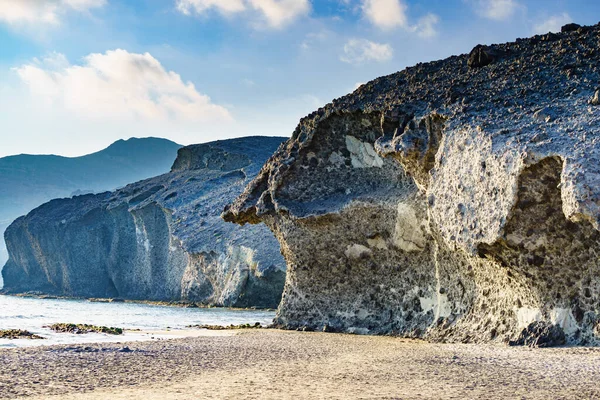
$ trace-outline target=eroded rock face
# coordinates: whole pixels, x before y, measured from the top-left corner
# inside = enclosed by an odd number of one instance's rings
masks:
[[[592,102],[600,76],[599,26],[528,38],[507,44],[476,48],[471,54],[416,66],[368,83],[303,119],[287,144],[279,149],[245,191],[224,213],[224,219],[243,224],[265,222],[277,236],[288,264],[287,283],[276,321],[282,327],[370,333],[389,333],[446,341],[536,343],[559,344],[562,333],[567,344],[598,344],[600,303],[600,234],[600,143],[597,139],[600,111]]]
[[[170,173],[130,185],[114,192],[55,200],[45,204],[15,221],[5,232],[10,258],[3,271],[6,293],[37,292],[82,297],[115,297],[144,300],[186,301],[221,306],[250,307],[278,307],[285,279],[285,265],[276,240],[266,227],[256,226],[241,227],[223,222],[219,216],[225,204],[235,198],[284,139],[280,138],[252,137],[190,146],[181,149]]]

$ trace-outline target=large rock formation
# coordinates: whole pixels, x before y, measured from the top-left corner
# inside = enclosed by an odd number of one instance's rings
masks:
[[[97,193],[115,189],[124,185],[168,172],[181,145],[165,139],[148,137],[150,138],[131,138],[127,140],[118,140],[106,148],[97,152],[79,157],[65,157],[53,155],[31,155],[23,154],[0,158],[0,266],[4,265],[8,259],[8,255],[3,238],[5,229],[12,221],[51,199],[86,193]],[[0,289],[3,282],[0,278]]]
[[[549,34],[500,45],[476,47],[471,54],[420,65],[374,80],[303,119],[286,145],[281,147],[243,194],[224,212],[224,219],[242,224],[265,222],[277,236],[288,265],[286,286],[276,320],[281,327],[369,333],[386,333],[448,341],[505,341],[517,344],[595,343],[600,337],[600,106],[598,83],[600,79],[600,26],[569,29],[560,34]]]
[[[285,279],[285,265],[276,240],[265,226],[242,227],[222,221],[219,216],[225,204],[234,199],[285,138],[250,137],[190,146],[181,149],[170,173],[129,185],[117,191],[50,201],[17,220],[7,228],[5,236],[10,257],[3,271],[6,293],[37,292],[82,297],[117,297],[131,299],[185,301],[222,306],[251,307],[277,307]]]

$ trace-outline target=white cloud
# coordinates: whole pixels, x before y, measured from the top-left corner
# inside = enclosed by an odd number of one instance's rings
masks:
[[[560,32],[562,26],[567,24],[573,22],[573,20],[568,13],[562,13],[562,14],[549,17],[548,19],[534,26],[534,33],[540,34],[544,34],[550,32]]]
[[[310,50],[315,47],[327,40],[330,35],[330,31],[322,30],[318,32],[309,33],[305,36],[304,40],[301,42],[300,47],[301,49],[306,51]]]
[[[81,11],[86,11],[92,8],[101,7],[107,4],[107,0],[62,0],[62,3],[76,10]]]
[[[401,0],[362,0],[362,10],[365,18],[374,25],[383,30],[389,30],[397,28],[402,28],[409,32],[414,32],[419,36],[425,38],[430,38],[437,35],[436,25],[440,22],[439,16],[429,13],[419,19],[416,25],[411,24],[407,15],[408,6]]]
[[[389,61],[393,56],[393,48],[388,44],[382,44],[363,39],[351,39],[343,46],[344,53],[340,58],[341,61],[352,64],[360,64],[371,61],[378,62],[382,62]]]
[[[209,10],[213,9],[223,14],[227,15],[241,12],[246,10],[246,6],[243,0],[177,0],[176,7],[179,11],[186,15],[190,15],[194,12],[198,14],[201,14]]]
[[[117,120],[136,120],[187,122],[224,121],[232,120],[229,112],[223,107],[213,104],[208,96],[199,93],[192,83],[183,81],[177,73],[165,70],[158,60],[148,53],[137,54],[119,49],[102,54],[96,53],[86,56],[82,65],[71,65],[62,54],[54,54],[42,60],[36,59],[31,63],[14,68],[22,82],[26,84],[34,98],[45,102],[47,106],[101,121],[106,119]]]
[[[99,8],[107,4],[107,0],[0,0],[0,22],[4,22],[10,24],[31,23],[38,23],[56,25],[60,23],[61,17],[64,13],[71,11],[82,12],[88,12],[94,8]]]
[[[430,13],[420,18],[417,24],[414,29],[417,35],[423,38],[431,38],[437,35],[436,25],[440,22],[440,17],[434,14]]]
[[[252,13],[253,11],[259,15],[260,20],[264,20],[267,26],[271,28],[281,28],[293,22],[297,19],[308,14],[311,9],[311,4],[309,0],[176,0],[176,8],[185,15],[191,15],[192,13],[203,14],[211,10],[214,10],[226,16],[229,16],[242,13]],[[265,24],[254,23],[255,27],[260,28]]]
[[[474,0],[473,2],[476,8],[477,13],[482,16],[489,19],[503,21],[512,17],[517,10],[522,7],[516,0]]]
[[[406,15],[407,6],[400,0],[363,0],[363,11],[365,16],[368,20],[379,28],[388,30],[399,27],[406,27],[408,24],[408,19]]]
[[[262,14],[269,25],[274,28],[280,28],[289,24],[300,17],[306,15],[310,12],[311,6],[309,0],[249,0],[250,5]]]

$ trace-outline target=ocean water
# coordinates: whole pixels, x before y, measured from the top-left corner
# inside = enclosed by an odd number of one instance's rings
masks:
[[[275,316],[274,311],[248,310],[236,310],[224,308],[187,308],[131,303],[101,303],[78,300],[24,298],[0,295],[0,329],[23,329],[45,337],[46,340],[19,339],[15,340],[0,339],[0,348],[41,345],[87,343],[96,342],[117,342],[141,340],[149,340],[149,333],[128,331],[123,335],[55,333],[43,327],[55,323],[81,323],[130,329],[138,329],[144,331],[181,330],[190,325],[223,325],[253,323],[259,322],[264,325],[270,324]],[[152,339],[169,337],[152,333]]]

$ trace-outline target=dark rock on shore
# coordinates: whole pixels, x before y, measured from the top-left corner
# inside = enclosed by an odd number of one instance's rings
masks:
[[[114,327],[98,326],[86,324],[60,323],[56,323],[46,327],[56,332],[61,333],[81,334],[92,333],[104,333],[114,335],[123,335],[123,329],[121,328]]]
[[[262,329],[263,327],[258,321],[254,324],[244,324],[236,325],[232,324],[228,326],[218,325],[191,325],[187,327],[191,328],[211,330],[228,330],[251,329]]]
[[[517,339],[513,341],[509,341],[509,345],[513,346],[544,347],[552,347],[564,345],[566,342],[565,334],[562,328],[558,325],[553,325],[540,321],[530,323],[521,333]]]
[[[509,43],[476,48],[473,53],[422,64],[374,80],[302,119],[290,140],[278,150],[247,189],[224,213],[224,219],[242,224],[264,222],[276,234],[288,264],[287,283],[275,323],[284,328],[401,335],[443,341],[481,342],[518,340],[523,330],[527,330],[527,343],[541,342],[545,336],[558,337],[562,331],[568,344],[596,344],[600,339],[600,124],[600,108],[589,105],[600,81],[600,26],[573,29]]]
[[[129,185],[117,191],[50,201],[17,220],[7,228],[5,236],[10,257],[3,271],[6,293],[36,292],[64,296],[166,301],[185,301],[220,306],[276,308],[279,302],[285,278],[285,265],[276,240],[267,228],[259,226],[241,228],[237,225],[225,223],[219,216],[224,206],[243,190],[244,186],[258,173],[260,167],[285,138],[248,137],[185,147],[181,149],[170,173]]]
[[[45,339],[44,337],[37,335],[25,330],[15,329],[10,329],[8,330],[0,330],[0,339],[9,339],[13,340],[16,339]]]

